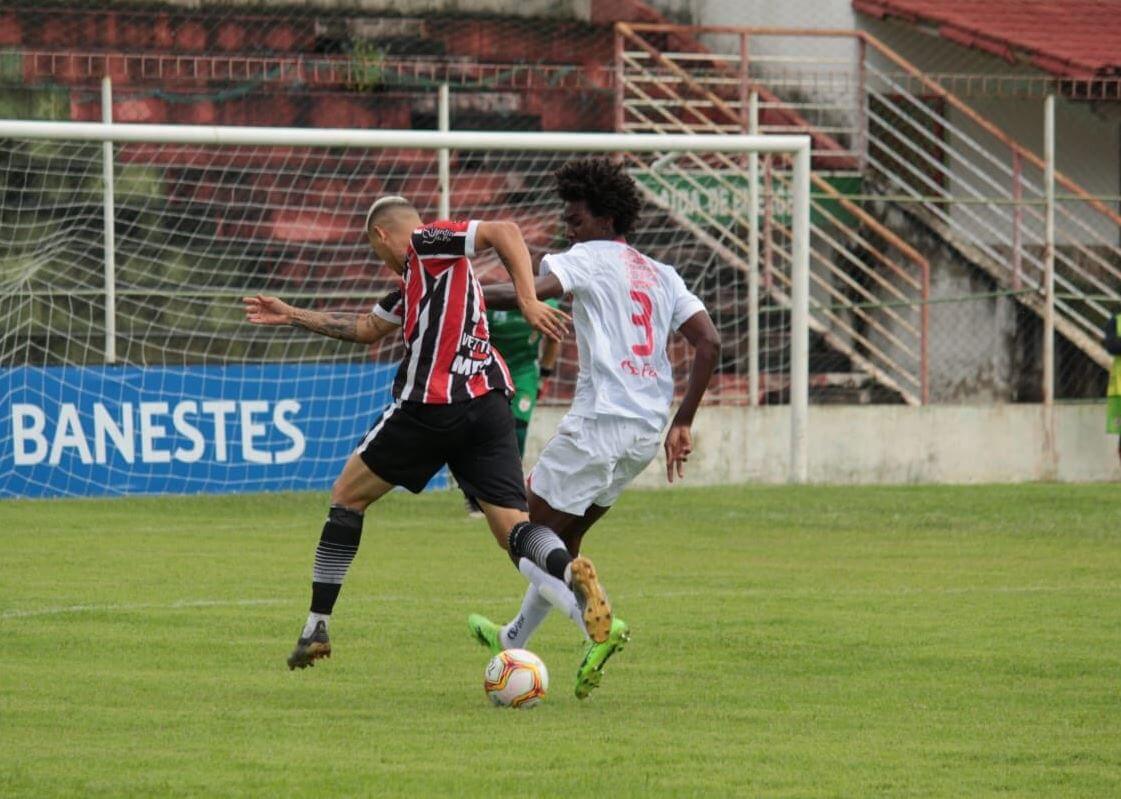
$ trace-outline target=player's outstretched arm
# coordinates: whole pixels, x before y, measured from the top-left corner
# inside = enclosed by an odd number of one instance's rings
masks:
[[[699,311],[687,320],[679,329],[695,350],[687,388],[681,404],[673,420],[665,442],[667,478],[671,484],[675,478],[684,478],[684,465],[692,451],[691,426],[702,398],[710,382],[718,360],[721,345],[719,335],[707,311]]]
[[[342,312],[322,312],[292,307],[277,298],[258,294],[254,297],[243,297],[246,318],[250,323],[264,325],[293,325],[329,337],[341,340],[367,344],[375,343],[386,335],[398,329],[398,325],[372,314],[361,314]]]
[[[491,248],[496,251],[511,277],[517,306],[531,327],[552,339],[559,341],[563,339],[567,329],[568,315],[558,309],[552,308],[540,300],[536,290],[529,252],[519,227],[515,223],[507,221],[483,221],[477,225],[475,239],[476,252]],[[493,305],[487,299],[488,307],[498,307]],[[488,297],[484,291],[484,300]]]
[[[484,298],[488,309],[493,310],[514,310],[518,308],[517,294],[512,283],[498,283],[488,285],[483,287]],[[539,300],[560,299],[565,293],[559,279],[553,274],[536,277],[535,286],[536,295]]]

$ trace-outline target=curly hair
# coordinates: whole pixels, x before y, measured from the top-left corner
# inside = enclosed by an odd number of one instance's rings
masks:
[[[624,171],[622,163],[613,163],[609,158],[588,158],[567,162],[554,173],[560,198],[566,202],[583,201],[594,216],[612,218],[614,232],[621,236],[629,234],[636,224],[642,204],[635,181]]]

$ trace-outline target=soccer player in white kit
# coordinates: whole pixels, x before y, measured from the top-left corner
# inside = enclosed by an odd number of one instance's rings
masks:
[[[609,510],[626,486],[655,458],[670,414],[674,388],[672,370],[666,350],[670,333],[678,330],[695,348],[688,387],[664,440],[668,481],[681,476],[692,447],[691,424],[719,357],[720,339],[708,312],[673,268],[651,259],[629,245],[625,238],[636,222],[642,203],[635,183],[619,164],[600,158],[571,161],[556,172],[558,194],[565,203],[563,218],[571,249],[544,257],[535,286],[540,300],[571,295],[579,358],[579,371],[573,403],[529,476],[530,520],[554,529],[575,556],[588,529]],[[502,627],[475,613],[469,617],[469,627],[478,641],[493,651],[524,646],[563,593],[546,574],[524,558],[519,567],[531,582],[517,617]],[[600,683],[604,663],[630,639],[627,624],[615,616],[607,641],[589,642],[577,675],[576,696],[583,699]],[[488,309],[512,308],[516,298],[511,284],[488,286],[483,290]],[[572,602],[567,614],[583,628],[581,609]]]

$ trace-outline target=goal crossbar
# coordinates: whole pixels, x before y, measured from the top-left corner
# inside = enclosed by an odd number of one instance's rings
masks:
[[[794,155],[810,148],[810,137],[802,135],[615,134],[609,133],[510,132],[396,130],[392,129],[358,130],[354,129],[171,125],[0,120],[0,137],[18,139],[44,139],[78,141],[140,142],[229,146],[278,146],[437,149],[587,152],[631,151],[636,152],[690,151],[699,152],[751,152]]]

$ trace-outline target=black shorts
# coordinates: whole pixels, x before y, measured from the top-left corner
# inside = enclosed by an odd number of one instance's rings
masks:
[[[396,402],[388,407],[359,444],[357,452],[368,467],[383,480],[419,494],[443,465],[447,464],[460,487],[470,496],[504,508],[528,509],[521,458],[509,401],[501,391],[492,391],[484,396],[464,402],[441,405],[410,402]]]

